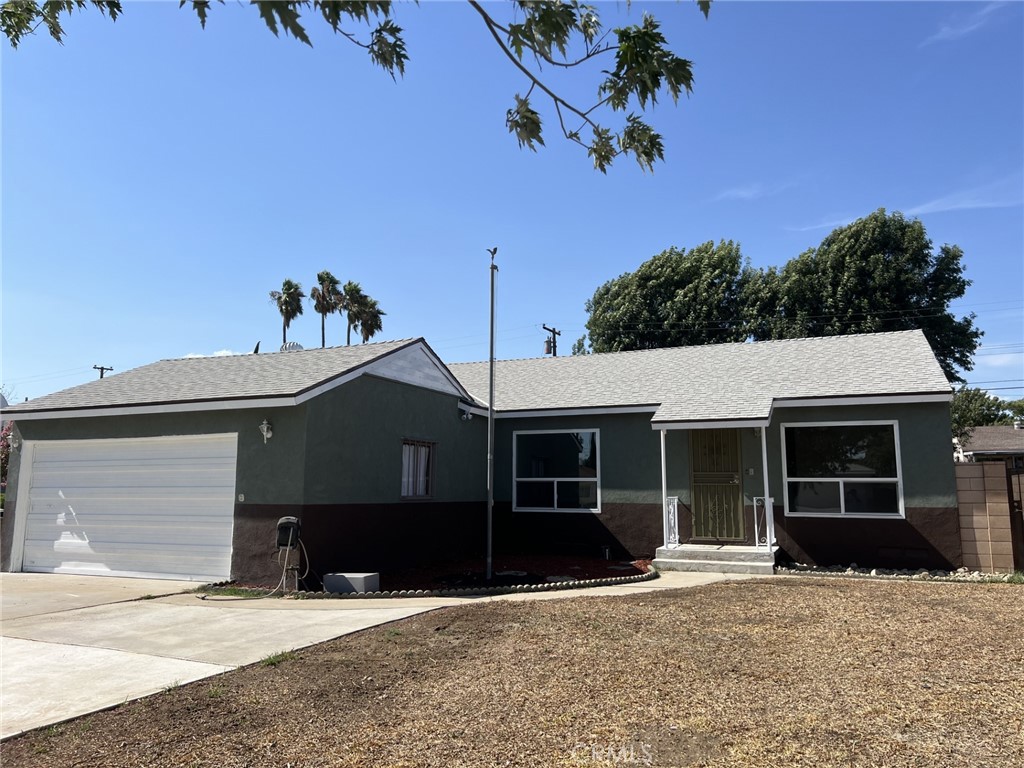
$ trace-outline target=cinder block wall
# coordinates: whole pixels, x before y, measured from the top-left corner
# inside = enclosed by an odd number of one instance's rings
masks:
[[[959,464],[955,466],[963,559],[963,565],[969,569],[990,572],[1012,572],[1014,568],[1013,546],[1011,528],[1011,512],[1005,464],[1001,461],[970,464]]]

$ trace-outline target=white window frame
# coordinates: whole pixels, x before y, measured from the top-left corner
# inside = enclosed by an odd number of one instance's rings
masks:
[[[400,496],[402,500],[430,500],[434,497],[435,471],[437,456],[437,443],[432,441],[408,438],[403,438],[401,442],[402,450],[402,468]],[[412,446],[414,458],[419,454],[419,449],[426,448],[428,452],[427,469],[425,476],[426,489],[424,494],[405,494],[405,483],[407,470],[405,446]],[[412,482],[414,486],[418,478],[417,468],[414,465]]]
[[[784,511],[785,517],[818,518],[832,518],[890,520],[905,519],[905,512],[899,428],[898,420],[852,420],[844,421],[787,422],[780,424]],[[891,426],[893,431],[896,467],[896,478],[821,478],[790,477],[788,473],[786,443],[786,429],[790,427],[845,427],[848,426]],[[846,513],[845,508],[844,482],[849,481],[860,483],[883,483],[890,484],[895,480],[897,486],[898,514],[888,513]],[[789,485],[790,481],[801,482],[830,482],[839,484],[840,513],[812,513],[791,511],[789,505]]]
[[[512,506],[514,512],[540,512],[566,514],[601,514],[601,443],[600,430],[596,428],[577,428],[575,429],[555,429],[517,430],[512,432]],[[585,432],[594,433],[596,442],[596,476],[593,481],[596,485],[597,506],[593,508],[570,509],[554,507],[519,507],[517,500],[517,482],[552,482],[554,486],[554,498],[557,505],[557,482],[591,482],[590,478],[568,477],[544,478],[525,478],[521,479],[517,477],[517,441],[519,435],[554,434],[572,434]]]

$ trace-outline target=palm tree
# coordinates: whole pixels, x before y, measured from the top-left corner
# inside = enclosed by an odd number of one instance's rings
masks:
[[[356,309],[357,321],[363,344],[365,343],[377,333],[382,330],[382,318],[386,313],[380,310],[377,300],[371,298],[366,296],[363,304]]]
[[[339,299],[342,295],[339,289],[340,282],[333,274],[325,270],[317,273],[317,286],[311,289],[310,296],[314,304],[315,311],[321,315],[321,347],[325,348],[325,327],[326,315],[339,311]]]
[[[347,321],[347,328],[346,345],[351,344],[351,334],[354,329],[361,334],[364,343],[382,329],[382,316],[387,314],[380,309],[377,301],[364,293],[359,283],[348,281],[343,287],[341,296],[338,302],[339,310],[346,313]]]
[[[303,313],[302,300],[305,296],[300,283],[296,283],[289,279],[284,279],[281,291],[274,290],[270,292],[270,301],[275,303],[283,319],[283,346],[287,344],[287,330],[292,320]]]
[[[351,345],[351,333],[354,326],[358,329],[358,321],[355,313],[358,308],[365,300],[365,295],[362,291],[360,284],[352,281],[347,281],[342,289],[342,293],[338,300],[338,309],[346,314],[347,329],[346,340],[346,345]]]

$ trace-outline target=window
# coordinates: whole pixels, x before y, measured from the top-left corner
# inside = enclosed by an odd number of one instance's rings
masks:
[[[897,426],[896,422],[856,422],[850,423],[782,424],[784,478],[785,484],[785,514],[792,516],[845,516],[858,517],[903,516],[903,504]]]
[[[401,497],[406,498],[428,498],[432,496],[433,490],[433,475],[434,455],[436,444],[428,442],[405,440],[402,444],[402,480]]]
[[[576,431],[564,430],[541,432],[514,432],[513,437],[514,472],[513,508],[518,511],[598,512],[600,508],[599,473],[599,449],[598,430]]]

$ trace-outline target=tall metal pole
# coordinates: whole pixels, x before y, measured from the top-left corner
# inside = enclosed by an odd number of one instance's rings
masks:
[[[491,256],[490,275],[490,336],[489,369],[488,419],[487,472],[487,531],[486,554],[486,578],[489,582],[492,578],[493,559],[492,552],[494,490],[494,418],[495,318],[495,273],[499,270],[494,260],[498,248],[487,249]]]

